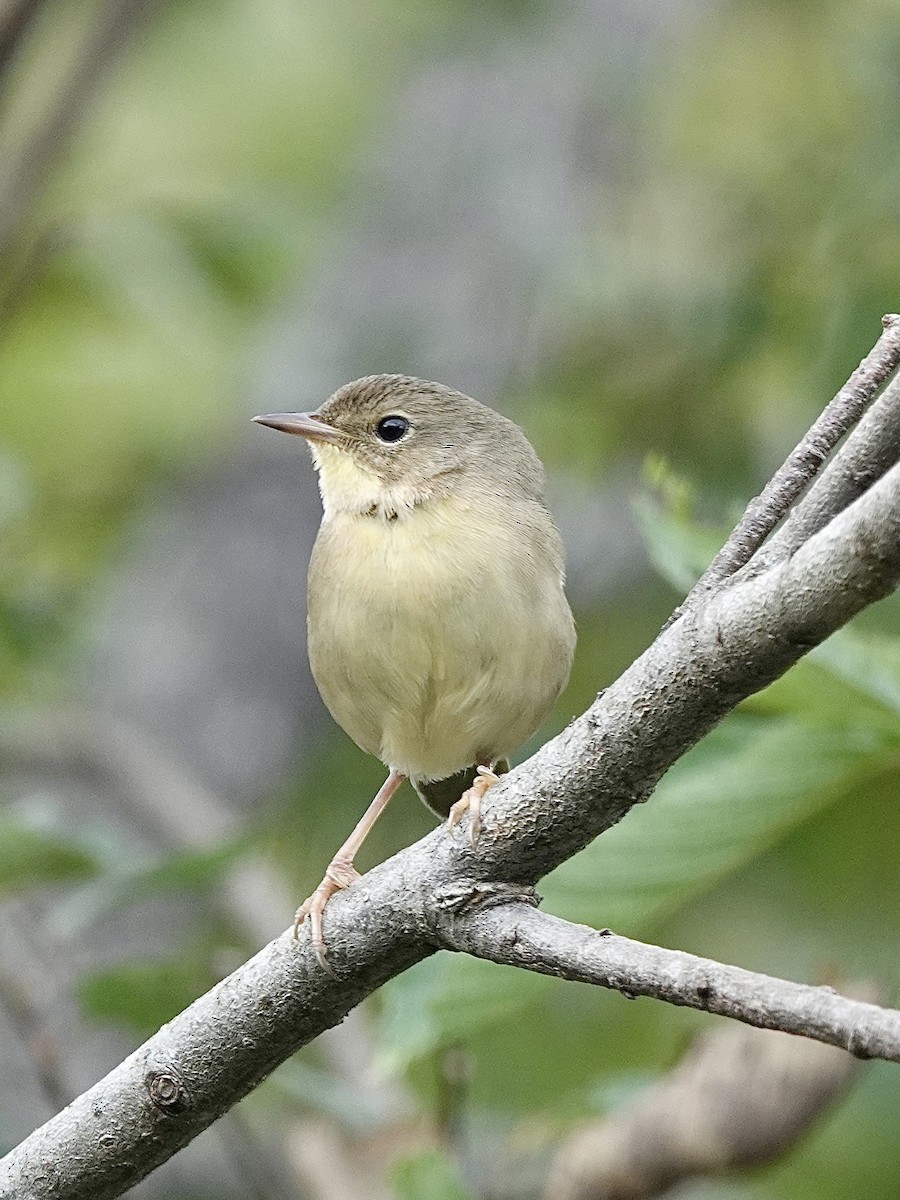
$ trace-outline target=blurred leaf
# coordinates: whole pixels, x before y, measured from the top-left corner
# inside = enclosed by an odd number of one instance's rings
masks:
[[[177,890],[198,891],[215,883],[253,843],[247,835],[200,850],[183,850],[144,861],[131,861],[124,855],[108,865],[107,869],[67,898],[58,915],[60,927],[68,935],[79,933],[109,913],[126,909],[157,892],[169,893]]]
[[[900,639],[877,634],[859,634],[851,628],[846,628],[814,650],[815,661],[826,666],[835,678],[850,686],[856,693],[875,702],[888,711],[900,716]]]
[[[867,729],[887,746],[900,744],[900,641],[880,634],[845,628],[833,635],[769,688],[746,702],[745,709],[767,714],[792,713],[806,721],[829,727],[844,728],[851,724],[861,731]]]
[[[633,928],[661,915],[773,844],[795,825],[836,798],[862,771],[878,769],[878,745],[867,731],[819,730],[787,718],[770,722],[738,714],[717,729],[671,769],[647,804],[632,809],[626,818],[552,873],[541,885],[549,908],[566,918],[594,925]]]
[[[690,481],[673,470],[664,455],[657,452],[652,452],[645,457],[642,474],[644,481],[658,497],[661,505],[668,514],[683,520],[689,520],[696,504],[696,490]]]
[[[0,894],[36,884],[88,878],[96,875],[100,868],[99,860],[80,840],[54,830],[40,828],[21,818],[5,816],[0,819]]]
[[[435,1151],[422,1151],[400,1160],[394,1164],[390,1175],[399,1200],[471,1200],[471,1193],[462,1186],[453,1167],[444,1156]]]
[[[243,835],[206,848],[195,850],[181,850],[131,872],[125,882],[131,891],[136,890],[142,894],[158,890],[193,889],[206,886],[218,880],[222,875],[252,844],[249,835]]]
[[[435,1063],[449,1046],[461,1046],[470,1052],[475,1071],[471,1080],[471,1103],[501,1112],[519,1114],[552,1105],[555,1119],[564,1119],[570,1111],[586,1111],[579,1089],[595,1087],[600,1072],[619,1069],[623,1061],[651,1071],[677,1056],[694,1016],[647,1001],[629,1002],[618,993],[490,963],[463,955],[441,954],[418,964],[379,992],[382,1015],[378,1031],[378,1068],[403,1072],[422,1102],[440,1112],[446,1098]],[[415,987],[406,992],[409,977],[418,979]]]
[[[546,980],[537,974],[499,967],[495,964],[464,956],[439,953],[392,980],[381,989],[384,1003],[379,1042],[379,1066],[387,1070],[400,1070],[453,1042],[465,1042],[475,1027],[497,1024],[513,1018],[526,1006],[546,991]]]
[[[645,463],[645,479],[654,493],[637,495],[633,501],[634,510],[652,563],[661,576],[682,594],[688,592],[724,542],[727,532],[702,526],[693,516],[693,494],[689,485],[669,469],[661,455],[653,455]]]
[[[82,1012],[87,1016],[100,1021],[122,1022],[141,1035],[154,1031],[187,1007],[215,983],[215,976],[195,954],[186,953],[167,960],[133,962],[85,975],[78,983],[76,993]]]

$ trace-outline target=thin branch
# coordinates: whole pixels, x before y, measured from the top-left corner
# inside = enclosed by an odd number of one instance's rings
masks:
[[[42,9],[46,7],[46,0],[8,0],[4,10],[0,14],[0,99],[2,99],[7,87],[10,69],[18,55],[22,46]]]
[[[0,974],[0,1002],[21,1043],[30,1055],[38,1084],[50,1110],[59,1109],[69,1102],[71,1094],[64,1077],[60,1047],[50,1029],[45,1010],[36,1001],[31,980],[25,980],[20,973],[14,974],[6,963]],[[47,1003],[43,992],[40,997]]]
[[[501,964],[613,989],[630,996],[645,996],[727,1017],[761,1029],[778,1030],[839,1047],[860,1058],[878,1058],[900,1063],[900,1012],[840,995],[833,988],[803,985],[656,946],[568,922],[521,903],[495,906],[476,915],[453,915],[460,898],[452,894],[445,908],[444,946]]]
[[[750,570],[755,574],[788,557],[866,490],[900,459],[900,374],[889,384],[781,527],[751,561]]]
[[[305,1196],[310,1200],[359,1200],[363,1196],[369,1200],[392,1200],[381,1180],[380,1165],[366,1149],[353,1146],[333,1124],[320,1118],[311,1118],[301,1122],[287,1134],[287,1152]]]
[[[242,1189],[243,1200],[298,1200],[291,1167],[258,1135],[241,1109],[234,1109],[226,1114],[215,1132],[219,1133],[223,1156],[229,1162],[237,1183]]]
[[[744,566],[787,514],[794,503],[809,485],[840,441],[858,422],[882,385],[900,364],[900,315],[887,313],[882,319],[884,331],[872,351],[867,355],[759,495],[750,502],[738,524],[704,573],[666,623],[665,628],[696,607],[719,584]]]
[[[50,176],[67,152],[87,109],[137,34],[157,7],[158,0],[106,0],[87,35],[69,75],[61,82],[47,112],[32,131],[17,158],[6,166],[0,190],[0,264],[15,262],[15,253]],[[22,267],[2,300],[0,317],[7,315],[13,290],[29,271]]]
[[[285,933],[177,1017],[102,1080],[21,1144],[0,1163],[0,1198],[110,1200],[150,1172],[237,1102],[300,1046],[331,1026],[384,982],[433,952],[446,938],[447,896],[503,896],[526,889],[648,797],[665,771],[742,700],[768,684],[861,609],[890,593],[900,582],[900,466],[896,466],[787,560],[762,575],[722,590],[666,631],[578,720],[490,790],[477,850],[439,829],[379,867],[331,901],[327,916],[327,934],[335,977],[320,970],[305,936],[297,946]],[[842,1014],[834,1000],[823,1000],[821,1011],[804,1010],[805,1031],[830,1039]],[[872,1032],[868,1022],[846,1037],[857,1053],[891,1052],[887,1033]],[[654,994],[676,996],[671,978],[660,977]],[[495,919],[482,904],[468,918],[473,923]],[[725,1012],[728,1007],[710,995],[704,1007]],[[788,983],[788,994],[803,1003],[805,991]],[[790,1024],[794,1013],[782,1006],[780,1018]]]

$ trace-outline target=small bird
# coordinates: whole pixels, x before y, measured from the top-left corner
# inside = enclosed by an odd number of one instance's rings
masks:
[[[321,883],[296,912],[294,931],[309,917],[312,944],[320,964],[329,971],[322,915],[332,895],[360,878],[353,861],[375,821],[405,779],[409,779],[424,802],[452,828],[467,814],[472,845],[480,832],[482,796],[508,766],[506,758],[542,724],[567,681],[574,653],[575,625],[564,592],[564,557],[561,539],[543,500],[544,470],[538,457],[519,426],[481,403],[443,385],[403,375],[380,374],[341,386],[316,412],[255,416],[255,422],[307,439],[318,474],[324,513],[310,562],[308,581],[308,648],[313,677],[332,716],[359,747],[385,763],[390,774],[354,830],[331,861]]]

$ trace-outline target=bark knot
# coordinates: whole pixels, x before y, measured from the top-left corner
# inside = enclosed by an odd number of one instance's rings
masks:
[[[145,1085],[150,1099],[154,1106],[163,1112],[170,1115],[181,1111],[187,1106],[188,1092],[181,1078],[170,1068],[163,1070],[152,1070],[145,1076]]]

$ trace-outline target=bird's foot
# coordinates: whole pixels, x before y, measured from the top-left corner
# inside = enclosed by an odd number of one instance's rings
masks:
[[[336,858],[330,864],[322,881],[315,890],[298,909],[295,915],[293,930],[294,939],[298,940],[300,928],[309,917],[311,936],[311,944],[320,967],[328,973],[335,974],[327,960],[327,949],[323,933],[323,913],[332,896],[337,892],[346,888],[361,877],[350,860]]]
[[[478,765],[477,776],[472,785],[450,809],[447,821],[447,828],[451,833],[464,814],[468,813],[470,818],[469,831],[469,843],[474,847],[481,830],[481,803],[484,795],[492,786],[500,781],[500,776],[485,765]]]

